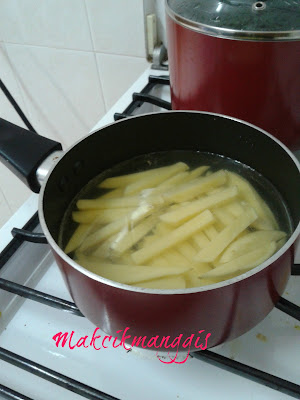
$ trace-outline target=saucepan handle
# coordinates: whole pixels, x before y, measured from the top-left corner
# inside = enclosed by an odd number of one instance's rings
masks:
[[[34,192],[38,193],[40,189],[40,185],[36,173],[38,168],[41,164],[49,155],[55,151],[62,150],[61,144],[57,142],[39,135],[31,131],[22,128],[0,118],[0,160]]]

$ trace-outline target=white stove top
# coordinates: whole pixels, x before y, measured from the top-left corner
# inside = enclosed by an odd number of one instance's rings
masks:
[[[0,346],[117,398],[124,400],[145,399],[172,400],[177,399],[192,400],[199,398],[241,400],[285,400],[291,397],[191,357],[183,364],[163,364],[155,356],[150,358],[149,353],[126,352],[122,347],[115,349],[111,347],[97,351],[93,349],[56,347],[52,337],[59,332],[73,332],[76,339],[88,335],[90,339],[95,328],[88,320],[8,293],[0,289]],[[300,331],[299,322],[278,310],[274,309],[265,320],[248,333],[229,343],[217,347],[213,351],[298,384],[300,380],[299,345]],[[49,249],[47,245],[25,243],[0,271],[0,277],[14,281],[67,300],[71,299]],[[0,360],[0,383],[34,399],[51,399],[78,400],[82,397]],[[0,252],[11,239],[10,231],[14,226],[22,227],[37,209],[37,196],[33,195],[0,231]],[[141,90],[147,82],[149,73],[161,75],[161,71],[147,71],[96,126],[94,131],[113,121],[113,112],[122,112],[130,102],[132,92]],[[300,301],[300,278],[295,276],[290,278],[284,297],[299,305]],[[300,262],[300,245],[295,258]]]

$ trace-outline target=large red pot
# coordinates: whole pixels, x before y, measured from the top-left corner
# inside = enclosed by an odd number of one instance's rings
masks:
[[[219,113],[239,118],[250,122],[272,134],[292,149],[299,149],[300,145],[300,2],[268,1],[245,1],[166,0],[167,18],[168,52],[172,101],[172,108],[176,110],[199,110]]]
[[[293,262],[293,245],[300,231],[300,167],[298,161],[287,148],[269,134],[247,123],[219,115],[196,112],[177,112],[173,111],[130,118],[110,125],[84,138],[62,155],[48,175],[41,188],[39,208],[39,214],[41,225],[75,303],[85,316],[104,331],[113,336],[129,327],[128,335],[136,336],[171,336],[171,341],[182,334],[182,341],[192,334],[199,335],[199,331],[204,330],[200,342],[205,346],[205,336],[209,334],[207,345],[211,347],[242,335],[261,321],[272,309],[285,289]],[[215,153],[237,160],[253,168],[267,178],[282,195],[290,213],[293,233],[285,245],[267,261],[247,273],[223,282],[205,287],[179,290],[165,290],[143,289],[111,281],[94,274],[79,265],[62,251],[58,244],[60,225],[67,207],[86,183],[103,171],[121,162],[143,154],[171,150],[191,150]],[[39,165],[50,152],[57,149],[58,144],[0,120],[0,154],[11,169],[18,172],[33,190],[38,191],[39,186],[35,171],[41,176]]]

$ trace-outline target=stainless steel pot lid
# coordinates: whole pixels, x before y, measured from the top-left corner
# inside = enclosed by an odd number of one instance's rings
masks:
[[[196,31],[204,33],[213,36],[241,40],[283,41],[300,39],[300,0],[267,0],[263,1],[243,0],[225,0],[221,1],[213,0],[166,0],[166,9],[169,16],[181,25]]]

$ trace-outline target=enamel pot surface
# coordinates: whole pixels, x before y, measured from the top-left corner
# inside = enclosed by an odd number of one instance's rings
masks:
[[[289,278],[293,261],[293,245],[299,233],[300,205],[300,184],[299,163],[290,151],[275,138],[252,125],[229,117],[209,113],[172,111],[156,114],[149,114],[119,121],[87,136],[65,152],[51,169],[41,188],[39,204],[39,216],[41,225],[68,288],[77,306],[86,317],[106,333],[114,337],[129,327],[130,343],[134,336],[160,337],[170,336],[170,341],[180,336],[183,340],[193,335],[200,338],[204,346],[212,347],[242,335],[264,319],[274,306],[284,291]],[[170,150],[189,150],[219,154],[241,162],[253,168],[271,182],[281,194],[288,208],[293,226],[293,232],[286,244],[266,262],[242,275],[220,283],[204,287],[178,290],[158,290],[137,288],[108,280],[92,273],[79,265],[62,251],[58,244],[61,221],[71,201],[88,182],[103,171],[119,163],[140,155]],[[34,174],[44,158],[59,148],[59,144],[0,120],[1,137],[0,142],[0,153],[5,163],[35,191],[39,190],[38,180]]]
[[[197,110],[218,113],[235,117],[249,122],[265,130],[275,136],[290,148],[300,149],[300,1],[289,2],[275,1],[262,1],[258,2],[246,0],[242,2],[207,0],[166,0],[168,51],[171,89],[172,110]]]

